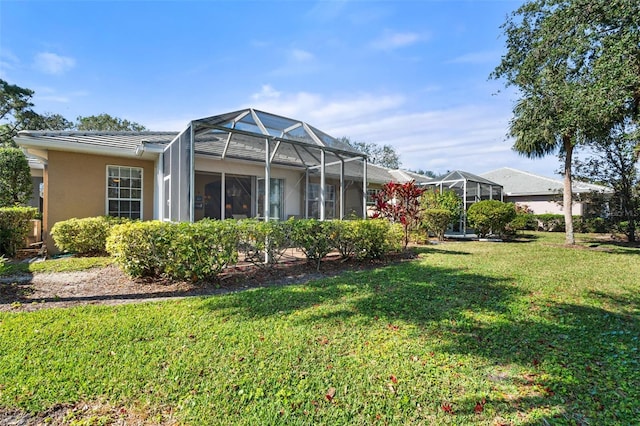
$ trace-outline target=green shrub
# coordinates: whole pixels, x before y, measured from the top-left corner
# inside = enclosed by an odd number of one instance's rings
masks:
[[[443,240],[445,232],[451,221],[452,214],[449,210],[433,208],[423,210],[422,215],[422,224],[425,229],[435,235],[438,240]]]
[[[195,223],[174,223],[154,221],[125,223],[114,227],[107,239],[106,249],[125,272],[133,277],[158,276],[176,280],[188,280],[195,281],[213,278],[227,266],[237,262],[238,229],[234,221],[217,221],[205,219]]]
[[[34,218],[37,213],[37,209],[32,207],[2,207],[0,210],[0,256],[5,255],[9,257],[15,256],[17,250],[23,246],[30,229],[30,220]]]
[[[559,214],[538,214],[534,216],[538,223],[538,230],[549,232],[565,232],[565,225],[564,216]]]
[[[589,233],[604,233],[611,232],[612,228],[605,218],[598,217],[586,218],[580,217],[581,223],[580,232]],[[573,229],[576,229],[575,225]]]
[[[124,223],[113,227],[106,241],[106,250],[114,258],[116,263],[129,275],[133,277],[161,276],[163,271],[163,265],[170,254],[169,247],[175,233],[175,228],[171,224],[158,221],[148,221],[146,222],[136,222]]]
[[[435,188],[424,192],[421,197],[422,219],[421,221],[422,229],[433,234],[440,240],[444,240],[444,234],[448,226],[459,219],[462,212],[463,202],[461,198],[455,191],[446,189],[442,192]],[[448,218],[445,218],[445,212],[448,212]]]
[[[339,252],[342,258],[345,259],[353,257],[356,250],[356,222],[361,221],[357,219],[336,222],[334,227],[335,233],[335,247]]]
[[[238,251],[244,255],[244,259],[260,267],[274,265],[279,261],[284,253],[291,245],[291,235],[292,221],[270,221],[266,222],[262,220],[249,219],[245,219],[237,222],[239,240],[238,241]],[[268,255],[268,263],[265,264],[265,255]]]
[[[468,208],[467,216],[470,226],[475,229],[477,234],[481,237],[487,236],[491,233],[500,235],[504,235],[508,224],[516,217],[516,211],[513,203],[506,203],[495,200],[485,200],[473,204]]]
[[[60,251],[88,255],[103,255],[106,251],[105,244],[112,227],[119,224],[129,221],[129,219],[104,216],[77,219],[79,218],[74,218],[58,222],[51,228],[51,235],[56,245]]]
[[[7,268],[6,265],[7,259],[2,255],[0,255],[0,275],[1,275],[5,272]]]
[[[362,220],[356,222],[356,244],[355,257],[358,259],[378,259],[382,258],[391,252],[397,252],[402,250],[403,246],[404,230],[401,224],[393,224],[384,220],[369,219],[371,220]]]
[[[237,222],[233,220],[219,221],[208,219],[204,219],[195,223],[184,223],[171,224],[177,228],[171,244],[169,257],[165,265],[164,274],[172,279],[178,279],[195,281],[208,279],[212,279],[226,267],[237,262],[238,256],[237,252],[238,232]]]
[[[347,258],[352,257],[359,260],[372,259],[381,259],[391,251],[401,248],[403,235],[403,230],[401,225],[395,226],[386,220],[380,219],[371,219],[365,220],[359,219],[357,220],[334,222],[335,240],[335,245],[343,258]],[[391,231],[395,229],[396,231],[395,236]]]
[[[515,204],[516,215],[514,219],[507,225],[507,231],[514,234],[519,230],[538,230],[538,222],[535,217],[531,209],[526,205]]]
[[[328,221],[321,221],[314,219],[291,220],[292,228],[291,238],[294,246],[300,248],[306,256],[308,261],[316,264],[318,271],[322,259],[337,246],[338,233],[336,229],[336,222]]]

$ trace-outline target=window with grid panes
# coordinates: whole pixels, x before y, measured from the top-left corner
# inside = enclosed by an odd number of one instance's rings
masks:
[[[107,166],[107,215],[117,217],[124,217],[134,219],[142,219],[142,191],[143,169],[137,167],[115,166],[110,166]]]

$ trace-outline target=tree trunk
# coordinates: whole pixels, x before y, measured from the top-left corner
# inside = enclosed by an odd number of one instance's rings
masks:
[[[575,245],[575,240],[573,227],[572,214],[572,158],[573,146],[571,133],[563,136],[563,142],[565,153],[564,176],[563,207],[565,222],[565,245]]]

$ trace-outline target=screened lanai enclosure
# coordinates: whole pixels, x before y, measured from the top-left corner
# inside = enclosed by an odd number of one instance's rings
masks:
[[[441,192],[445,190],[453,190],[461,199],[463,203],[462,213],[459,220],[448,230],[453,234],[458,234],[465,235],[468,233],[466,217],[466,212],[471,205],[476,202],[486,200],[494,200],[503,201],[503,186],[476,175],[462,171],[453,171],[435,178],[423,185],[433,190],[437,190]]]
[[[161,163],[162,186],[159,199],[162,204],[161,215],[163,220],[180,221],[193,221],[205,218],[223,219],[257,217],[265,220],[295,217],[314,217],[322,220],[342,217],[355,213],[366,218],[367,160],[365,155],[314,127],[304,122],[252,109],[247,109],[192,121],[164,150]]]

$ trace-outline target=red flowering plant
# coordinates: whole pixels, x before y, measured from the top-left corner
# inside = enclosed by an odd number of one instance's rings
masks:
[[[419,222],[421,209],[420,202],[420,196],[424,193],[425,189],[417,186],[414,180],[404,183],[389,182],[383,185],[382,189],[373,196],[375,204],[373,218],[383,217],[388,219],[392,222],[402,224],[404,232],[404,248],[407,247],[409,239],[409,230],[417,226]]]

